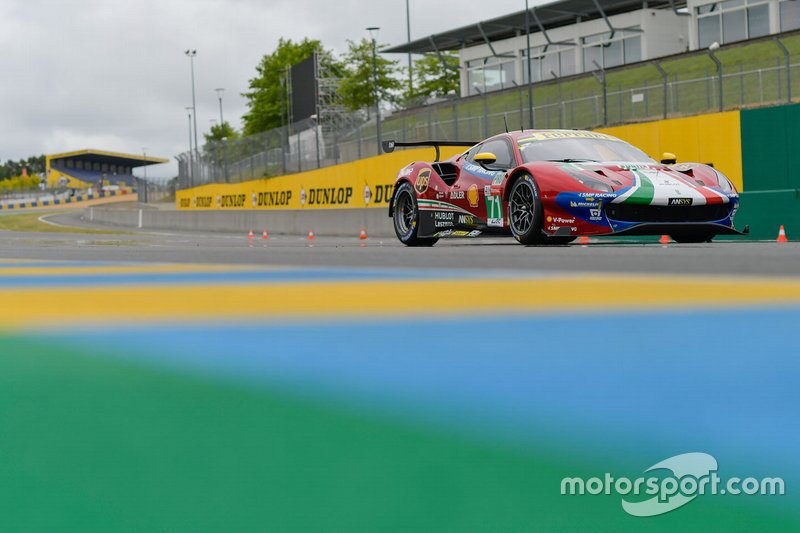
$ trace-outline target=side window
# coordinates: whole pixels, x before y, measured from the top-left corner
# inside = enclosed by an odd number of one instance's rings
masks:
[[[492,170],[507,170],[515,166],[513,154],[510,144],[505,139],[496,139],[487,142],[480,146],[480,152],[490,152],[494,154],[497,159],[495,163],[486,167]],[[475,155],[471,153],[470,155]]]
[[[474,160],[475,155],[482,152],[485,145],[483,144],[478,144],[469,150],[465,155],[465,159],[472,163],[476,162]]]

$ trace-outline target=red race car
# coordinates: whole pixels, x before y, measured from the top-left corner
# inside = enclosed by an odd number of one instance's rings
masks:
[[[734,228],[733,220],[739,205],[739,196],[733,184],[721,173],[709,165],[696,163],[677,163],[673,158],[658,163],[637,148],[617,138],[597,132],[570,130],[528,130],[500,134],[479,143],[435,141],[406,143],[387,141],[382,144],[387,153],[401,146],[432,146],[437,150],[434,163],[414,162],[399,171],[389,209],[399,241],[410,246],[431,246],[443,237],[474,237],[484,235],[513,235],[521,244],[566,244],[581,236],[634,235],[670,235],[676,242],[706,242],[720,234],[742,234]],[[472,147],[465,152],[446,161],[439,161],[440,146]]]

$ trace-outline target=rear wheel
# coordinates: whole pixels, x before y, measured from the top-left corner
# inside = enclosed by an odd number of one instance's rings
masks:
[[[673,240],[678,243],[702,243],[711,242],[716,235],[712,233],[695,233],[693,234],[681,234],[669,235]]]
[[[438,240],[438,238],[422,238],[418,237],[419,225],[419,211],[415,192],[413,188],[409,183],[405,182],[398,189],[395,198],[393,217],[395,233],[400,241],[407,246],[433,246]]]
[[[545,242],[545,238],[542,232],[542,208],[536,184],[531,175],[523,173],[513,184],[509,194],[508,208],[509,226],[514,237],[522,244],[541,244]]]

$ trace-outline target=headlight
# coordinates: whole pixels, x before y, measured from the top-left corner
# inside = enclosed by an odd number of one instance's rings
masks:
[[[733,191],[733,186],[729,180],[719,171],[715,170],[720,189],[724,192],[729,193]]]

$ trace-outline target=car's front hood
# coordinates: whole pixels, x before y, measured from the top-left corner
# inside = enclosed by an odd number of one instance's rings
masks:
[[[648,205],[699,205],[725,203],[729,201],[728,196],[709,187],[697,184],[687,176],[675,171],[663,170],[634,169],[629,171],[633,176],[633,181],[628,189],[618,191],[618,197],[611,203],[624,203]]]
[[[677,206],[699,205],[729,203],[730,195],[715,187],[711,187],[691,176],[662,165],[650,165],[634,163],[583,163],[569,165],[573,167],[566,172],[576,177],[575,172],[601,181],[613,187],[611,203],[617,203],[664,206],[670,205]]]

